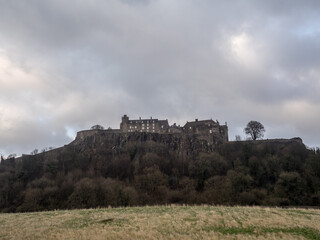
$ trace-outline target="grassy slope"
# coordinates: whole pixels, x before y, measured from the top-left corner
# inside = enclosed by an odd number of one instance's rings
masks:
[[[254,207],[225,207],[203,206],[158,206],[152,207],[112,208],[44,212],[12,214],[0,214],[0,239],[116,239],[282,239],[320,239],[320,210],[268,208]]]

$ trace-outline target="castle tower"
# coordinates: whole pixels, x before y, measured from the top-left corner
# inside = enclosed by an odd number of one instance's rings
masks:
[[[128,128],[129,118],[127,115],[124,115],[122,118],[122,120],[120,124],[120,130],[122,130],[122,132],[126,132]]]

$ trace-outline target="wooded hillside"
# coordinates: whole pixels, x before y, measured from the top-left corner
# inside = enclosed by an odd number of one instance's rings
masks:
[[[120,134],[101,132],[76,141],[59,149],[33,155],[26,155],[21,158],[2,161],[0,168],[0,212],[15,212],[95,207],[112,206],[126,206],[180,203],[192,204],[255,205],[275,205],[280,206],[287,205],[320,206],[320,155],[308,149],[301,143],[295,140],[281,141],[272,140],[258,141],[229,142],[218,147],[209,146],[205,141],[201,141],[191,137],[183,139],[178,138],[173,135],[150,134],[144,133]]]

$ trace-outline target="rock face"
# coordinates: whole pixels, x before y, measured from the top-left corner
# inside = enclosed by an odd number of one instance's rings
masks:
[[[178,158],[182,159],[187,158],[192,158],[198,155],[200,152],[207,153],[213,152],[222,146],[231,146],[238,143],[245,144],[246,142],[263,146],[265,144],[276,146],[281,146],[289,144],[303,144],[301,138],[283,139],[259,140],[255,141],[227,142],[223,139],[219,138],[213,138],[203,137],[203,134],[181,132],[175,133],[165,133],[131,132],[124,133],[119,130],[109,130],[87,130],[78,132],[76,138],[68,145],[35,155],[24,155],[21,157],[9,159],[2,161],[1,164],[9,165],[13,165],[28,159],[32,159],[36,156],[42,159],[58,159],[67,154],[71,153],[79,153],[91,158],[95,158],[95,154],[98,153],[98,155],[115,156],[127,152],[131,148],[146,148],[150,152],[164,151],[169,152]]]
[[[91,130],[85,131],[78,132],[76,139],[69,145],[79,148],[83,150],[87,148],[102,148],[111,149],[115,152],[119,152],[128,145],[137,144],[139,145],[148,144],[158,145],[164,147],[169,151],[173,151],[180,155],[180,154],[184,154],[188,155],[195,154],[199,152],[211,152],[215,150],[222,142],[217,140],[216,142],[209,142],[205,139],[199,138],[199,136],[195,134],[187,134],[177,133],[165,134],[141,132],[123,133],[119,131],[115,130]]]

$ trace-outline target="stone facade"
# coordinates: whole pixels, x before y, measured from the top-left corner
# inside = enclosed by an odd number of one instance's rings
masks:
[[[127,115],[123,115],[121,123],[120,126],[120,130],[123,132],[140,132],[161,133],[168,133],[169,126],[168,121],[169,120],[164,120],[152,119],[152,117],[149,119],[143,119],[139,118],[139,120],[129,120],[129,118]]]
[[[121,122],[120,127],[120,132],[128,133],[135,132],[141,132],[167,134],[181,134],[187,136],[193,135],[200,139],[206,140],[208,143],[215,144],[226,142],[228,142],[228,129],[227,125],[220,125],[218,121],[208,120],[204,120],[198,121],[198,119],[192,122],[188,122],[182,127],[179,125],[174,124],[169,127],[168,120],[160,120],[151,118],[149,119],[144,119],[130,120],[128,116],[124,115]]]
[[[227,124],[223,125],[220,125],[218,121],[213,121],[212,119],[208,120],[203,120],[199,121],[198,119],[194,119],[196,120],[192,122],[187,122],[183,128],[184,132],[187,134],[193,134],[198,136],[198,138],[206,140],[209,142],[213,143],[217,143],[228,142],[228,129]]]

